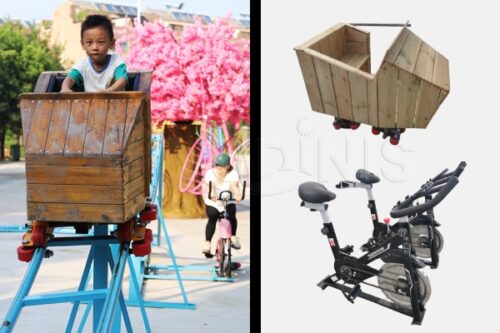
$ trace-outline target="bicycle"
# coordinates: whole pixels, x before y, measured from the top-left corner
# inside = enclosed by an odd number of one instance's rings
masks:
[[[232,271],[239,269],[242,265],[236,262],[232,262],[232,257],[231,250],[232,246],[231,242],[232,230],[231,224],[228,218],[227,207],[228,204],[235,204],[236,202],[231,191],[225,190],[220,192],[217,200],[222,202],[224,209],[219,215],[218,220],[219,239],[218,239],[215,253],[217,264],[217,273],[219,277],[232,278]],[[245,194],[246,182],[244,180],[241,200],[244,200]],[[209,185],[208,199],[211,199],[212,183],[210,180]],[[204,255],[208,258],[213,258],[214,254],[207,253]]]
[[[458,177],[466,165],[463,161],[455,171],[449,173],[445,170],[422,185],[420,189],[414,194],[397,203],[390,212],[392,218],[399,218],[398,222],[392,225],[380,223],[377,218],[373,218],[374,228],[373,236],[364,246],[367,253],[358,258],[350,255],[353,251],[353,245],[340,247],[333,225],[327,213],[328,203],[336,198],[335,194],[327,189],[324,185],[314,182],[307,182],[300,185],[298,191],[299,196],[302,200],[301,206],[320,212],[323,222],[321,233],[327,237],[330,248],[335,259],[334,267],[335,273],[325,278],[317,284],[323,290],[328,287],[332,287],[341,291],[348,301],[352,302],[359,297],[378,304],[413,318],[413,324],[421,324],[426,310],[425,306],[431,294],[431,287],[429,279],[421,271],[427,264],[418,258],[411,238],[412,234],[410,220],[433,211],[434,207],[442,201],[458,183]],[[379,289],[388,299],[384,299],[361,290],[361,283]],[[365,184],[370,186],[378,180],[368,173],[365,178],[361,176]],[[379,258],[384,264],[379,268],[374,268],[370,264]],[[365,281],[376,276],[378,285]],[[420,198],[425,198],[425,202],[419,205],[414,202]],[[371,190],[369,193],[370,202],[374,202],[373,197],[370,198]],[[435,243],[430,232],[431,244]],[[435,224],[430,224],[429,232]],[[376,215],[375,206],[373,208]]]

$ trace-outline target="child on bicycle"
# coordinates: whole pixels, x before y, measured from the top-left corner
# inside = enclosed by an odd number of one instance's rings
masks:
[[[211,250],[211,241],[216,229],[216,224],[220,215],[224,210],[222,203],[217,200],[220,192],[226,190],[231,191],[235,200],[239,202],[241,198],[241,192],[239,186],[239,175],[230,164],[230,158],[227,154],[223,153],[216,157],[215,163],[215,167],[208,170],[205,174],[202,186],[202,192],[206,207],[206,211],[208,218],[205,231],[205,236],[206,240],[202,249],[202,253],[206,254],[210,254]],[[231,225],[232,233],[231,242],[233,248],[240,249],[241,247],[239,240],[236,236],[237,227],[236,210],[236,205],[232,203],[227,205],[226,209]],[[209,188],[209,182],[212,182],[211,199],[208,198]]]
[[[118,54],[108,54],[109,50],[115,47],[115,41],[112,24],[108,17],[101,15],[90,15],[86,17],[81,26],[81,44],[87,55],[87,57],[82,60],[71,69],[62,84],[61,92],[70,92],[74,86],[84,90],[86,92],[119,91],[124,89],[128,79],[127,75],[126,64]]]

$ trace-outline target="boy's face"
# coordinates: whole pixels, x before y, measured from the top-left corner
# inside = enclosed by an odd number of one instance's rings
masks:
[[[109,35],[107,31],[103,28],[98,26],[93,28],[88,29],[83,32],[83,37],[81,41],[82,47],[86,53],[91,59],[94,64],[103,65],[105,62],[107,53],[110,48],[114,48],[115,44],[115,40],[111,40]]]

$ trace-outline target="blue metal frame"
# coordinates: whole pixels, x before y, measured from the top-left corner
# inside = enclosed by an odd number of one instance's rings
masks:
[[[53,239],[48,242],[47,247],[58,246],[92,245],[85,266],[77,292],[52,293],[33,296],[28,296],[44,257],[46,247],[36,249],[27,271],[0,329],[0,333],[7,333],[13,330],[23,307],[68,302],[72,302],[73,306],[65,332],[71,332],[74,324],[80,302],[88,302],[87,307],[77,332],[82,332],[91,309],[93,309],[93,332],[119,333],[121,324],[121,312],[127,332],[132,332],[130,320],[121,288],[125,266],[127,262],[130,268],[132,285],[138,295],[138,304],[141,308],[141,312],[144,323],[145,332],[150,333],[151,329],[135,274],[129,254],[130,243],[121,243],[116,264],[113,258],[111,249],[119,242],[116,238],[108,236],[109,231],[107,225],[96,225],[94,237],[68,237],[60,239]],[[93,271],[94,290],[85,290],[90,278],[90,271]],[[108,265],[112,272],[110,284],[108,288]],[[120,311],[116,311],[119,306]]]

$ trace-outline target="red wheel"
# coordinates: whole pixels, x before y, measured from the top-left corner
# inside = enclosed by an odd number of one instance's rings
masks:
[[[118,225],[118,237],[121,242],[129,242],[131,241],[130,224],[131,223],[124,223]]]
[[[336,130],[337,130],[341,129],[341,125],[339,123],[335,123],[334,121],[333,125]]]
[[[151,229],[146,228],[145,233],[145,237],[143,238],[147,241],[152,242],[153,240],[153,233]]]
[[[157,219],[157,211],[158,209],[156,204],[149,204],[151,205],[146,205],[145,209],[140,212],[140,217],[141,221],[152,221]]]
[[[360,123],[351,123],[350,126],[351,129],[355,130],[359,128],[360,127]]]
[[[34,246],[37,247],[44,247],[46,244],[46,238],[45,236],[46,226],[34,225],[32,231],[32,241]]]
[[[144,241],[134,241],[133,246],[133,254],[138,257],[142,257],[150,254],[151,252],[151,242],[146,240],[142,240]]]
[[[35,249],[36,248],[26,248],[22,246],[20,246],[17,248],[18,260],[25,262],[30,262],[33,256]]]
[[[372,127],[372,134],[377,135],[379,135],[381,131],[379,129]]]
[[[399,143],[399,139],[397,138],[391,137],[390,139],[390,143],[393,145],[397,145]]]

